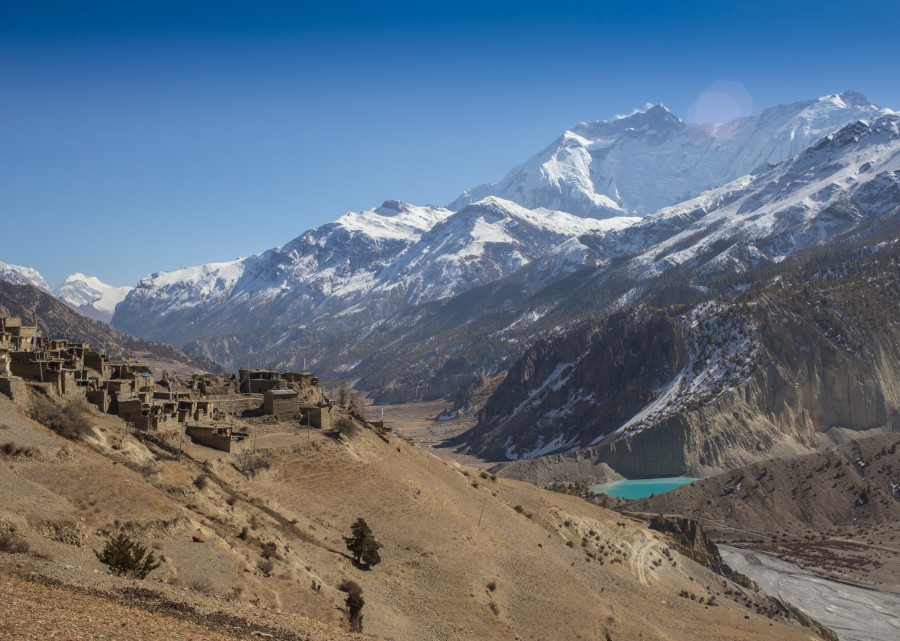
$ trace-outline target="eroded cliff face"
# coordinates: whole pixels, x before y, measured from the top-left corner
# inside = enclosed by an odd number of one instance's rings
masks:
[[[469,436],[468,444],[475,452],[514,459],[564,452],[561,456],[606,463],[624,476],[706,475],[776,456],[816,449],[821,434],[837,427],[858,432],[895,425],[900,409],[900,282],[896,250],[860,265],[800,273],[780,279],[731,303],[708,302],[692,308],[638,309],[626,311],[552,340],[539,342],[519,360],[480,414],[480,423]]]

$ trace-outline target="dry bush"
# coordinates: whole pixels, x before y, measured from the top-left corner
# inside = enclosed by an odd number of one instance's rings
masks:
[[[212,594],[214,591],[212,584],[207,578],[197,578],[186,583],[186,587],[195,591],[205,594]]]
[[[348,593],[363,594],[363,588],[355,581],[351,579],[344,579],[337,587],[339,591]]]
[[[257,563],[257,568],[266,575],[271,575],[274,565],[273,561],[269,559],[260,559]]]
[[[66,438],[77,440],[88,434],[91,430],[92,406],[83,399],[76,399],[59,404],[40,394],[33,396],[30,417]]]
[[[357,427],[353,420],[348,417],[344,416],[337,419],[333,425],[329,434],[337,438],[345,436],[349,437],[355,434]]]
[[[30,552],[30,546],[25,540],[10,532],[2,532],[0,535],[0,552],[5,552],[11,554],[24,554]]]
[[[243,450],[236,458],[233,465],[238,471],[248,477],[252,477],[262,471],[269,469],[271,465],[267,459],[261,454],[256,454],[249,450]]]
[[[24,458],[37,459],[43,457],[43,452],[39,448],[27,446],[19,446],[11,442],[5,442],[0,448],[0,454],[13,458]]]
[[[280,558],[277,552],[277,545],[273,542],[269,542],[261,545],[261,556],[266,559],[276,558]]]
[[[208,477],[204,473],[194,479],[193,484],[197,489],[201,491],[205,489],[208,485],[209,481]]]

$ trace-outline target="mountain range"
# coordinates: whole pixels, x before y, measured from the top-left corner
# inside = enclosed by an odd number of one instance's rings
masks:
[[[84,316],[107,323],[111,321],[116,305],[123,300],[133,288],[128,286],[116,287],[105,284],[97,278],[78,273],[67,276],[63,283],[55,289],[51,290],[45,279],[36,269],[0,262],[0,280],[15,285],[29,285],[54,296],[70,307]]]
[[[767,109],[759,114],[718,125],[689,125],[659,104],[617,119],[576,125],[497,183],[474,187],[444,208],[390,201],[370,210],[349,213],[264,253],[236,260],[155,273],[140,281],[117,305],[109,303],[123,292],[107,293],[81,279],[79,287],[59,288],[71,306],[114,307],[113,326],[139,336],[183,345],[188,352],[223,364],[316,369],[324,378],[354,381],[381,402],[450,397],[476,375],[513,371],[527,346],[584,330],[581,324],[638,306],[713,305],[667,315],[674,346],[688,335],[676,327],[721,306],[762,282],[775,269],[818,251],[843,251],[897,238],[897,213],[900,200],[900,116],[851,91]],[[516,458],[586,446],[613,427],[628,424],[662,393],[652,388],[616,406],[624,413],[590,437],[569,427],[557,433],[518,435],[497,430],[512,419],[487,410],[471,447]],[[746,462],[687,457],[672,467],[729,465]],[[549,349],[541,369],[547,375],[569,362]],[[525,375],[516,391],[511,378],[502,396],[521,397],[532,379]],[[660,386],[686,363],[670,355]],[[646,326],[634,340],[653,341]],[[728,356],[746,360],[756,356],[742,353]],[[486,435],[504,432],[500,443]]]

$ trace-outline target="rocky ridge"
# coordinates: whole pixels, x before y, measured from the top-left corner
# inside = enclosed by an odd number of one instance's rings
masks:
[[[893,425],[900,410],[900,370],[900,326],[897,321],[899,247],[893,243],[874,253],[862,252],[855,262],[832,256],[801,270],[786,270],[732,301],[655,309],[644,307],[618,312],[602,322],[592,322],[564,335],[539,341],[519,359],[479,415],[479,423],[465,438],[465,445],[477,454],[502,458],[531,458],[553,452],[578,451],[566,456],[604,462],[626,476],[705,475],[778,455],[809,451],[817,446],[819,435],[838,428],[857,432]]]

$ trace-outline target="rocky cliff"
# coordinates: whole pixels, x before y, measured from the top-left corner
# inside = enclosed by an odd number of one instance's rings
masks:
[[[656,309],[644,306],[624,311],[533,346],[513,365],[506,379],[481,412],[478,425],[466,437],[466,445],[476,453],[510,459],[531,458],[549,453],[577,449],[575,456],[605,463],[626,476],[704,475],[786,453],[809,451],[817,446],[821,434],[837,429],[861,431],[893,424],[900,410],[900,246],[895,242],[876,252],[811,259],[805,269],[786,269],[732,301]]]

